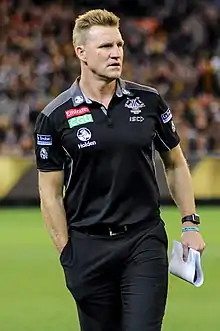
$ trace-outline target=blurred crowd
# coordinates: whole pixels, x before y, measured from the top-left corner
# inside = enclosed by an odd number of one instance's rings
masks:
[[[84,11],[91,8],[104,8],[112,10],[121,17],[121,29],[126,45],[123,78],[152,86],[158,89],[169,105],[172,110],[177,129],[181,138],[182,147],[186,156],[192,155],[201,157],[207,153],[220,154],[220,0],[211,1],[193,0],[125,0],[90,0],[60,1],[2,0],[0,4],[0,126],[0,154],[23,155],[33,155],[33,129],[36,118],[45,105],[62,91],[69,87],[79,74],[79,63],[75,56],[71,40],[71,31],[73,27],[74,18]]]

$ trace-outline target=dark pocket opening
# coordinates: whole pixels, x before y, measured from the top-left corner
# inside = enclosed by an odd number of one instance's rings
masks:
[[[69,261],[69,256],[68,251],[69,253],[69,248],[71,248],[71,243],[70,238],[69,238],[66,244],[61,252],[59,259],[62,265],[64,265],[65,264],[68,259]]]

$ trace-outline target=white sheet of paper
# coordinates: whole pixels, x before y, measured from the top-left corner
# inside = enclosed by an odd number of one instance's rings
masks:
[[[183,261],[183,251],[182,244],[179,242],[174,240],[173,243],[173,247],[171,253],[169,265],[169,272],[173,275],[178,277],[192,284],[197,287],[199,287],[203,284],[204,280],[204,277],[201,262],[201,257],[199,252],[195,250],[190,248],[189,251],[188,258],[186,262]]]

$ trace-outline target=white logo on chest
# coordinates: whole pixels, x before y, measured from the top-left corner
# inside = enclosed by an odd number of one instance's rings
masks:
[[[127,102],[126,100],[125,107],[126,107],[130,109],[131,109],[130,112],[136,115],[140,113],[141,113],[141,108],[145,107],[145,104],[141,101],[139,97],[136,97],[132,99],[127,97]]]
[[[142,116],[131,116],[129,119],[130,122],[143,122],[144,121],[144,117]]]
[[[78,148],[81,149],[87,147],[96,145],[96,141],[88,141],[90,140],[92,135],[90,130],[87,128],[83,128],[85,127],[78,129],[77,134],[77,138],[84,143],[78,143]]]

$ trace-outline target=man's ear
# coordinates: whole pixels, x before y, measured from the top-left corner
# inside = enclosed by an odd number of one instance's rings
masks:
[[[86,59],[86,54],[84,46],[80,45],[81,46],[76,46],[75,48],[75,52],[77,56],[79,59],[80,60],[84,62],[86,62],[87,58]]]

